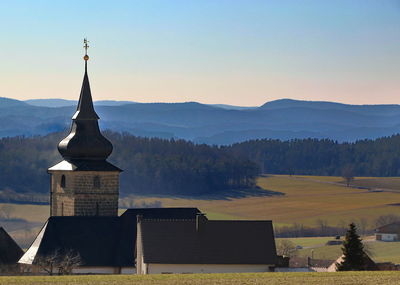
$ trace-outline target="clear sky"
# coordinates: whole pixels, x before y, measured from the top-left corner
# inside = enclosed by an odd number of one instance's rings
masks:
[[[82,38],[87,37],[90,42],[89,73],[94,100],[129,100],[141,102],[173,102],[192,101],[252,106],[280,98],[333,101],[358,104],[400,104],[400,1],[378,0],[309,1],[261,0],[202,0],[80,1],[36,1],[0,0],[0,96],[19,99],[46,98],[77,99],[83,75],[83,57]]]

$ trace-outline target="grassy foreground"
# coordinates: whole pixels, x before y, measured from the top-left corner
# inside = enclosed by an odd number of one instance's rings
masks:
[[[400,272],[384,272],[352,272],[330,273],[263,273],[229,274],[212,274],[150,275],[146,276],[124,275],[108,275],[102,276],[98,275],[86,276],[56,276],[18,277],[0,277],[0,285],[11,285],[29,285],[33,284],[72,285],[78,284],[82,285],[109,285],[164,284],[191,284],[195,285],[200,284],[233,285],[238,284],[278,284],[280,285],[291,284],[374,284],[385,285],[400,284]]]

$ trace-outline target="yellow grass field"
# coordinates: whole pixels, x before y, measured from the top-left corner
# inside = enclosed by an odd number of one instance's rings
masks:
[[[375,221],[379,216],[389,214],[400,214],[400,206],[393,206],[393,204],[400,203],[400,192],[375,192],[364,189],[351,188],[339,183],[344,179],[340,177],[300,176],[273,175],[265,177],[260,177],[257,184],[264,189],[280,192],[286,194],[281,196],[266,196],[210,200],[206,197],[202,198],[185,199],[170,197],[136,197],[137,202],[151,202],[156,200],[161,201],[163,206],[170,207],[197,207],[208,214],[208,218],[217,219],[231,218],[244,219],[270,219],[277,225],[300,223],[313,227],[318,219],[326,220],[329,225],[335,226],[364,218],[368,220],[369,227],[373,227]],[[393,178],[357,178],[355,182],[366,179],[374,179],[374,186],[380,181],[391,180],[393,189]]]
[[[263,284],[278,285],[293,285],[297,284],[326,285],[347,285],[351,284],[374,285],[393,285],[400,284],[400,271],[384,272],[369,272],[312,273],[314,272],[300,273],[252,273],[230,274],[183,274],[179,275],[173,274],[140,276],[130,275],[109,275],[101,276],[97,275],[87,276],[47,276],[25,277],[0,277],[0,285],[65,285],[151,285],[161,285],[165,284],[182,285],[206,285],[210,284],[217,285],[234,285],[238,284],[245,285],[259,285]]]
[[[389,214],[400,214],[400,206],[394,206],[400,202],[400,178],[381,178],[365,177],[355,179],[354,184],[378,188],[383,188],[393,190],[393,192],[375,192],[364,189],[350,188],[343,185],[342,177],[308,176],[271,175],[258,178],[258,185],[263,189],[285,193],[279,196],[250,196],[242,198],[237,198],[193,197],[195,198],[139,196],[134,198],[137,204],[160,201],[163,207],[197,207],[206,213],[210,219],[266,219],[273,220],[275,226],[290,225],[294,223],[301,223],[307,226],[315,226],[318,219],[326,220],[330,226],[342,225],[364,218],[368,220],[368,228],[374,228],[374,222],[379,216]],[[20,205],[12,204],[14,209],[11,215],[15,218],[21,218],[30,222],[43,223],[49,216],[49,207],[41,205]],[[19,240],[27,239],[25,230],[11,231],[11,235]],[[34,236],[39,228],[32,228],[31,235]],[[120,209],[120,214],[125,210]]]

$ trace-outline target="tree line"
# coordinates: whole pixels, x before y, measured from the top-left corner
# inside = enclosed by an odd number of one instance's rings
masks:
[[[358,176],[400,176],[400,135],[392,135],[394,136],[381,138],[374,140],[362,140],[352,143],[339,143],[335,141],[327,139],[296,139],[288,141],[283,141],[271,139],[265,139],[253,140],[241,143],[234,144],[227,147],[233,155],[249,159],[259,165],[262,173],[279,174],[315,175],[338,176],[342,176],[344,171],[351,169],[353,175]]]
[[[136,137],[132,135],[108,131],[104,134],[113,142],[114,150],[109,160],[124,171],[121,176],[121,191],[122,195],[137,194],[196,195],[214,193],[233,189],[254,187],[257,176],[261,173],[280,174],[329,175],[342,176],[344,169],[350,169],[357,176],[400,176],[400,135],[371,140],[363,140],[352,143],[341,143],[326,139],[297,139],[286,141],[269,139],[253,140],[228,146],[212,146],[180,140]],[[57,150],[57,144],[64,137],[65,133],[55,133],[45,136],[0,138],[0,195],[16,193],[40,193],[47,195],[49,188],[49,178],[46,169],[62,159]],[[26,197],[15,196],[19,199],[26,199]]]
[[[215,146],[199,145],[183,140],[170,140],[154,138],[144,138],[107,131],[104,135],[114,144],[114,151],[108,160],[125,171],[121,175],[121,195],[135,194],[196,195],[212,193],[233,189],[254,187],[259,171],[258,165],[245,158],[237,158],[226,149]],[[0,191],[11,193],[49,193],[49,177],[46,169],[62,159],[57,150],[57,144],[65,135],[61,133],[55,133],[44,136],[1,138],[0,143]]]

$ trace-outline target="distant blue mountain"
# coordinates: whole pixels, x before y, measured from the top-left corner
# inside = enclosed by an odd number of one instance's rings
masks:
[[[96,110],[101,118],[100,123],[102,129],[109,129],[121,132],[127,132],[140,136],[170,138],[182,138],[199,143],[216,144],[230,144],[251,139],[271,138],[284,140],[298,138],[327,138],[342,141],[353,141],[369,138],[375,138],[400,133],[400,105],[351,105],[328,102],[302,101],[286,99],[269,102],[259,107],[246,107],[223,105],[207,105],[194,102],[178,103],[138,103],[127,101],[96,101]],[[36,135],[69,129],[72,114],[75,110],[76,101],[59,99],[45,99],[21,101],[7,98],[0,98],[0,137],[20,135]]]
[[[47,107],[59,107],[72,106],[76,106],[77,102],[76,100],[56,99],[31,99],[23,101],[30,105],[34,106]],[[117,106],[127,104],[132,104],[136,102],[128,101],[124,101],[102,100],[98,100],[100,101],[95,101],[94,104],[98,106]]]
[[[58,107],[73,106],[77,104],[77,101],[73,100],[59,99],[31,99],[23,101],[30,105],[34,106],[45,107]]]

